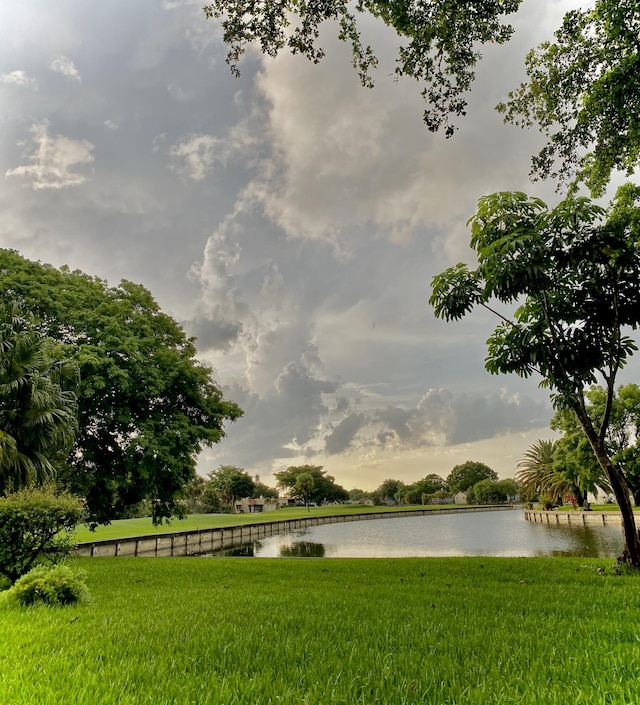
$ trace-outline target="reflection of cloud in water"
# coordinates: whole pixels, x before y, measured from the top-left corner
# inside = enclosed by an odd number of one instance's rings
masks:
[[[256,557],[303,556],[319,556],[321,547],[325,557],[387,557],[480,555],[505,557],[554,555],[569,556],[613,557],[622,551],[622,535],[620,526],[573,527],[565,525],[549,525],[525,521],[522,511],[508,511],[465,513],[369,520],[322,525],[261,540],[254,553]]]

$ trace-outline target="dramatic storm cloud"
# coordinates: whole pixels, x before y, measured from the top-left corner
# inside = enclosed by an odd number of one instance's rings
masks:
[[[549,435],[550,404],[535,380],[490,377],[484,369],[485,342],[493,320],[482,312],[457,325],[436,321],[427,303],[432,275],[460,260],[473,261],[466,224],[480,196],[501,189],[524,190],[554,202],[553,186],[528,183],[529,157],[540,146],[537,134],[503,125],[494,107],[523,77],[526,51],[550,35],[566,9],[576,5],[568,0],[526,0],[515,21],[517,30],[510,45],[487,47],[461,128],[450,141],[425,130],[418,85],[392,79],[396,39],[380,22],[365,18],[362,32],[381,58],[374,90],[361,88],[333,27],[322,29],[326,58],[316,66],[299,57],[265,58],[253,50],[242,60],[240,79],[229,74],[218,24],[204,19],[199,3],[114,0],[110,2],[7,0],[0,8],[0,170],[2,174],[0,246],[15,248],[25,256],[80,269],[117,283],[122,277],[143,283],[197,340],[201,358],[211,365],[223,391],[246,411],[219,446],[203,451],[199,467],[204,474],[221,463],[239,465],[269,481],[269,474],[299,461],[322,465],[344,485],[371,488],[392,475],[410,481],[434,471],[446,476],[454,464],[469,459],[485,461],[507,477],[531,441]]]

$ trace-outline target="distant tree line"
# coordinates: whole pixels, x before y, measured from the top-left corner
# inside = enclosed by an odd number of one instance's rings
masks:
[[[349,494],[351,501],[356,502],[370,501],[375,505],[423,505],[435,503],[451,503],[459,493],[464,493],[466,502],[472,504],[496,504],[517,501],[519,497],[519,483],[511,478],[499,480],[496,472],[483,463],[475,461],[467,461],[454,467],[446,479],[436,474],[432,473],[410,485],[398,479],[386,479],[373,492],[367,492],[360,489],[351,490]]]
[[[310,465],[290,466],[285,470],[275,473],[276,489],[261,482],[258,474],[253,477],[245,470],[235,466],[223,465],[209,473],[206,479],[200,476],[193,479],[186,488],[188,510],[209,512],[226,511],[234,512],[238,500],[260,498],[277,500],[281,489],[284,498],[305,506],[320,505],[324,503],[345,502],[349,500],[349,493],[319,466]]]

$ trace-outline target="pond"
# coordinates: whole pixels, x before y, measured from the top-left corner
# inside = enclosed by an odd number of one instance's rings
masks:
[[[519,557],[540,556],[614,557],[622,553],[623,543],[621,526],[574,526],[533,523],[525,520],[522,510],[429,515],[327,524],[299,530],[262,539],[252,544],[214,554],[264,558],[293,557],[325,557],[330,558],[353,557],[487,556]]]

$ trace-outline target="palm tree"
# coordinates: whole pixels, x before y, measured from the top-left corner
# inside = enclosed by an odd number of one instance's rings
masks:
[[[515,473],[515,479],[521,484],[523,496],[545,498],[554,504],[562,504],[563,497],[568,493],[574,495],[577,489],[574,483],[570,480],[560,471],[554,467],[554,458],[557,447],[557,441],[538,439],[527,451],[518,465],[519,470]]]
[[[20,316],[16,304],[0,307],[0,492],[35,484],[42,484],[54,479],[57,466],[65,460],[72,447],[77,426],[75,393],[71,390],[78,378],[77,366],[69,361],[58,359],[53,354],[52,344],[31,328],[25,318]]]

